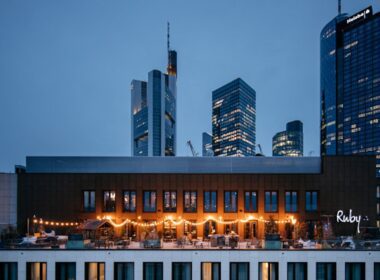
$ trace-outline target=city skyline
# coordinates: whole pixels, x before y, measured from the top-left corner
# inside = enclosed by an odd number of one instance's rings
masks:
[[[287,4],[275,3],[241,3],[228,11],[232,13],[231,21],[218,14],[230,8],[227,2],[206,4],[203,12],[183,4],[171,5],[169,11],[161,10],[162,14],[149,13],[138,20],[132,11],[143,8],[141,3],[117,8],[96,3],[91,6],[78,4],[70,16],[65,13],[74,3],[38,5],[7,3],[1,3],[0,31],[6,43],[0,44],[0,58],[3,62],[0,67],[0,92],[3,98],[0,120],[2,131],[0,171],[12,171],[15,164],[24,164],[25,155],[130,155],[130,95],[129,83],[133,78],[142,79],[150,69],[163,69],[166,59],[164,55],[165,46],[166,20],[172,21],[173,47],[179,52],[178,111],[178,155],[190,155],[185,142],[189,139],[195,144],[197,151],[201,151],[202,131],[211,131],[211,91],[240,76],[257,90],[257,143],[262,145],[265,154],[270,155],[272,137],[275,131],[279,131],[285,119],[300,119],[305,124],[305,155],[313,149],[315,155],[319,155],[319,35],[324,25],[337,15],[337,3],[330,1],[299,3],[295,1]],[[353,1],[343,1],[343,11],[352,14],[372,4],[375,12],[379,10],[379,5],[372,1],[361,3]],[[253,8],[270,11],[270,15],[259,13],[257,19],[248,18]],[[303,41],[307,49],[307,53],[294,48],[297,40]],[[260,21],[268,20],[269,15],[275,22],[259,28]],[[284,26],[283,34],[270,36],[271,32],[277,31],[280,23]],[[195,12],[200,21],[192,23],[187,14]],[[235,23],[234,21],[242,12],[246,17]],[[216,16],[207,17],[211,9],[215,9]],[[321,16],[310,18],[310,13],[320,12]],[[226,24],[226,28],[219,28],[221,24]],[[154,26],[149,23],[159,20]],[[148,23],[141,23],[149,18]],[[300,27],[300,22],[307,27]]]

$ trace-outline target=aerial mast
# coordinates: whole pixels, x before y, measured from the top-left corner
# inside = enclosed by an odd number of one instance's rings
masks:
[[[341,15],[341,0],[338,0],[338,15]]]

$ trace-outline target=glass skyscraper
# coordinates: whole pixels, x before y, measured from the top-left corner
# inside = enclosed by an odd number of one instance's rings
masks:
[[[206,132],[203,132],[202,135],[202,156],[213,156],[212,143],[212,135]]]
[[[158,70],[152,70],[148,75],[148,82],[133,80],[131,84],[131,125],[132,129],[131,133],[132,143],[131,151],[133,156],[175,156],[176,152],[176,97],[177,91],[176,87],[177,73],[177,53],[169,48],[168,43],[168,60],[167,73],[163,73]]]
[[[326,25],[321,33],[321,155],[329,155],[372,154],[377,155],[377,170],[380,170],[380,38],[380,13],[372,14],[372,8],[369,7],[351,16],[344,14],[337,17]]]
[[[303,126],[302,121],[296,120],[291,122],[287,122],[286,129],[287,130],[276,133],[272,140],[272,156],[283,156],[296,157],[303,156]]]
[[[246,83],[240,77],[212,92],[212,144],[215,157],[216,156],[255,156],[256,127],[256,92]]]

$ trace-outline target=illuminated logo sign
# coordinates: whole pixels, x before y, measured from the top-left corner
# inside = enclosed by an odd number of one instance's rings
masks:
[[[360,215],[357,216],[353,215],[352,214],[352,209],[349,210],[349,216],[345,215],[343,210],[338,210],[336,215],[336,219],[338,223],[357,223],[357,233],[360,233],[360,224],[361,220],[368,220],[368,217],[363,217]]]
[[[346,24],[349,24],[354,22],[360,19],[364,19],[368,16],[372,15],[372,7],[369,7],[361,11],[347,19],[346,20]]]

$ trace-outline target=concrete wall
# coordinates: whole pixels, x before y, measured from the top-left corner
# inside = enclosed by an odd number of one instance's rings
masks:
[[[222,280],[228,280],[230,262],[250,262],[250,279],[258,279],[259,262],[279,262],[279,280],[283,280],[287,279],[287,262],[308,262],[308,280],[316,279],[316,262],[332,262],[336,263],[337,279],[345,279],[345,262],[361,262],[365,264],[366,279],[373,279],[375,262],[380,262],[380,251],[328,251],[316,250],[286,251],[252,250],[210,250],[205,250],[8,250],[0,251],[0,262],[18,262],[18,279],[26,279],[26,262],[47,262],[47,279],[55,279],[55,262],[76,262],[76,279],[84,279],[85,267],[86,262],[105,262],[105,279],[113,279],[114,262],[134,262],[134,267],[135,279],[143,279],[143,262],[163,262],[163,267],[164,279],[171,279],[172,267],[172,262],[192,262],[192,280],[201,280],[201,262],[221,262],[221,270]]]
[[[9,173],[0,173],[0,231],[9,226],[17,226],[17,175]]]

